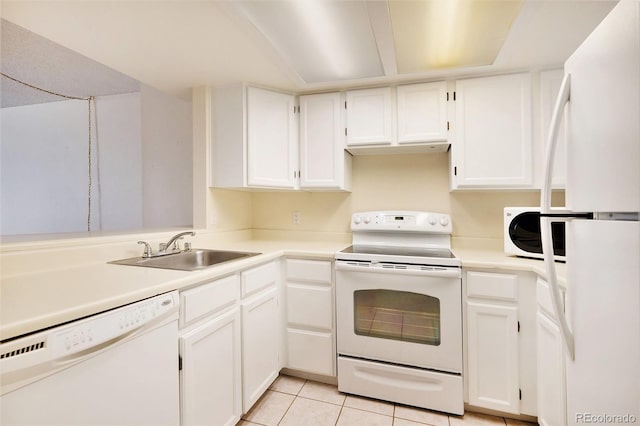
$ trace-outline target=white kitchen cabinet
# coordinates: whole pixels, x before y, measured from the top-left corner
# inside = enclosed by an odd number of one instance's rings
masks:
[[[291,95],[252,87],[247,87],[247,182],[249,186],[260,187],[293,188],[295,184],[294,172],[297,164],[297,118],[295,114],[295,97]]]
[[[484,272],[468,271],[466,275],[467,298],[466,303],[466,330],[468,401],[470,405],[511,413],[519,414],[520,410],[518,314],[518,276],[513,274],[503,274]]]
[[[286,323],[285,327],[286,349],[286,367],[291,369],[329,376],[336,376],[335,328],[334,323],[334,297],[332,265],[331,261],[326,261],[299,259],[286,259]]]
[[[392,91],[392,87],[383,87],[370,89],[352,90],[346,92],[346,138],[347,146],[372,145],[388,145],[392,143],[393,128]]]
[[[397,99],[397,140],[399,144],[438,141],[447,141],[447,82],[438,82],[404,85],[396,87]]]
[[[298,134],[295,97],[289,94],[242,85],[217,88],[212,94],[211,105],[211,160],[212,186],[226,188],[275,188],[292,189],[296,186]]]
[[[351,154],[344,150],[342,96],[340,92],[299,96],[300,106],[300,162],[299,169],[300,187],[304,189],[316,189],[351,190]]]
[[[180,325],[182,329],[179,340],[181,362],[180,385],[181,425],[215,424],[220,425],[236,425],[242,414],[241,347],[241,331],[239,302],[239,278],[237,274],[180,292],[181,305]]]
[[[546,150],[547,140],[554,108],[564,74],[563,69],[540,72],[539,80],[540,104],[540,130],[539,134],[541,139],[540,144],[543,148],[542,153],[542,157],[544,160]],[[557,142],[552,179],[552,188],[563,189],[566,185],[566,141],[567,137],[563,120],[560,125]],[[542,169],[541,176],[544,171]]]
[[[538,279],[537,286],[537,298],[538,302],[537,323],[537,371],[538,393],[538,408],[537,412],[539,424],[545,426],[561,426],[567,424],[566,409],[566,396],[564,347],[559,327],[555,319],[548,285],[543,279]]]
[[[180,348],[182,360],[181,381],[181,424],[185,426],[190,425],[234,425],[240,420],[242,410],[240,335],[240,310],[236,307],[230,311],[211,320],[183,335],[180,339]]]
[[[522,188],[527,189],[533,187],[533,165],[531,99],[531,75],[526,73],[456,80],[455,121],[455,141],[452,145],[451,168],[451,189],[509,189]]]
[[[281,368],[280,360],[281,334],[281,319],[279,307],[279,285],[278,262],[271,263],[242,272],[243,289],[247,288],[258,289],[257,293],[253,292],[245,292],[246,296],[241,302],[242,332],[242,363],[243,409],[245,413],[249,410],[277,377]]]

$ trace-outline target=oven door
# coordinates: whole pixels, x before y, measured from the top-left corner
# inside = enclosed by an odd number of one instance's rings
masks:
[[[426,368],[458,374],[462,372],[461,276],[460,268],[435,267],[386,263],[377,263],[337,260],[336,265],[337,347],[340,355]]]

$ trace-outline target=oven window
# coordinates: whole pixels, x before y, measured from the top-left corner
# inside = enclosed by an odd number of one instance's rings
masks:
[[[357,335],[426,344],[435,346],[440,345],[440,300],[427,295],[409,292],[376,289],[378,290],[358,290],[354,292],[354,330]]]

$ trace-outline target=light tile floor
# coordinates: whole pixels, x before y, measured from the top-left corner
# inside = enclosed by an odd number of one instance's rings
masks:
[[[341,393],[335,386],[289,376],[281,375],[248,413],[242,419],[237,426],[397,426],[455,426],[459,425],[468,426],[474,425],[481,426],[531,426],[531,423],[476,413],[468,412],[463,416],[447,415],[442,413]]]

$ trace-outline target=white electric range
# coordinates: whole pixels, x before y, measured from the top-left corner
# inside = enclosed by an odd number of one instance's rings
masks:
[[[461,279],[460,261],[451,252],[450,240],[452,228],[449,214],[408,211],[376,211],[356,213],[352,218],[353,245],[336,254],[336,290],[338,369],[338,386],[340,391],[457,414],[463,414]]]

